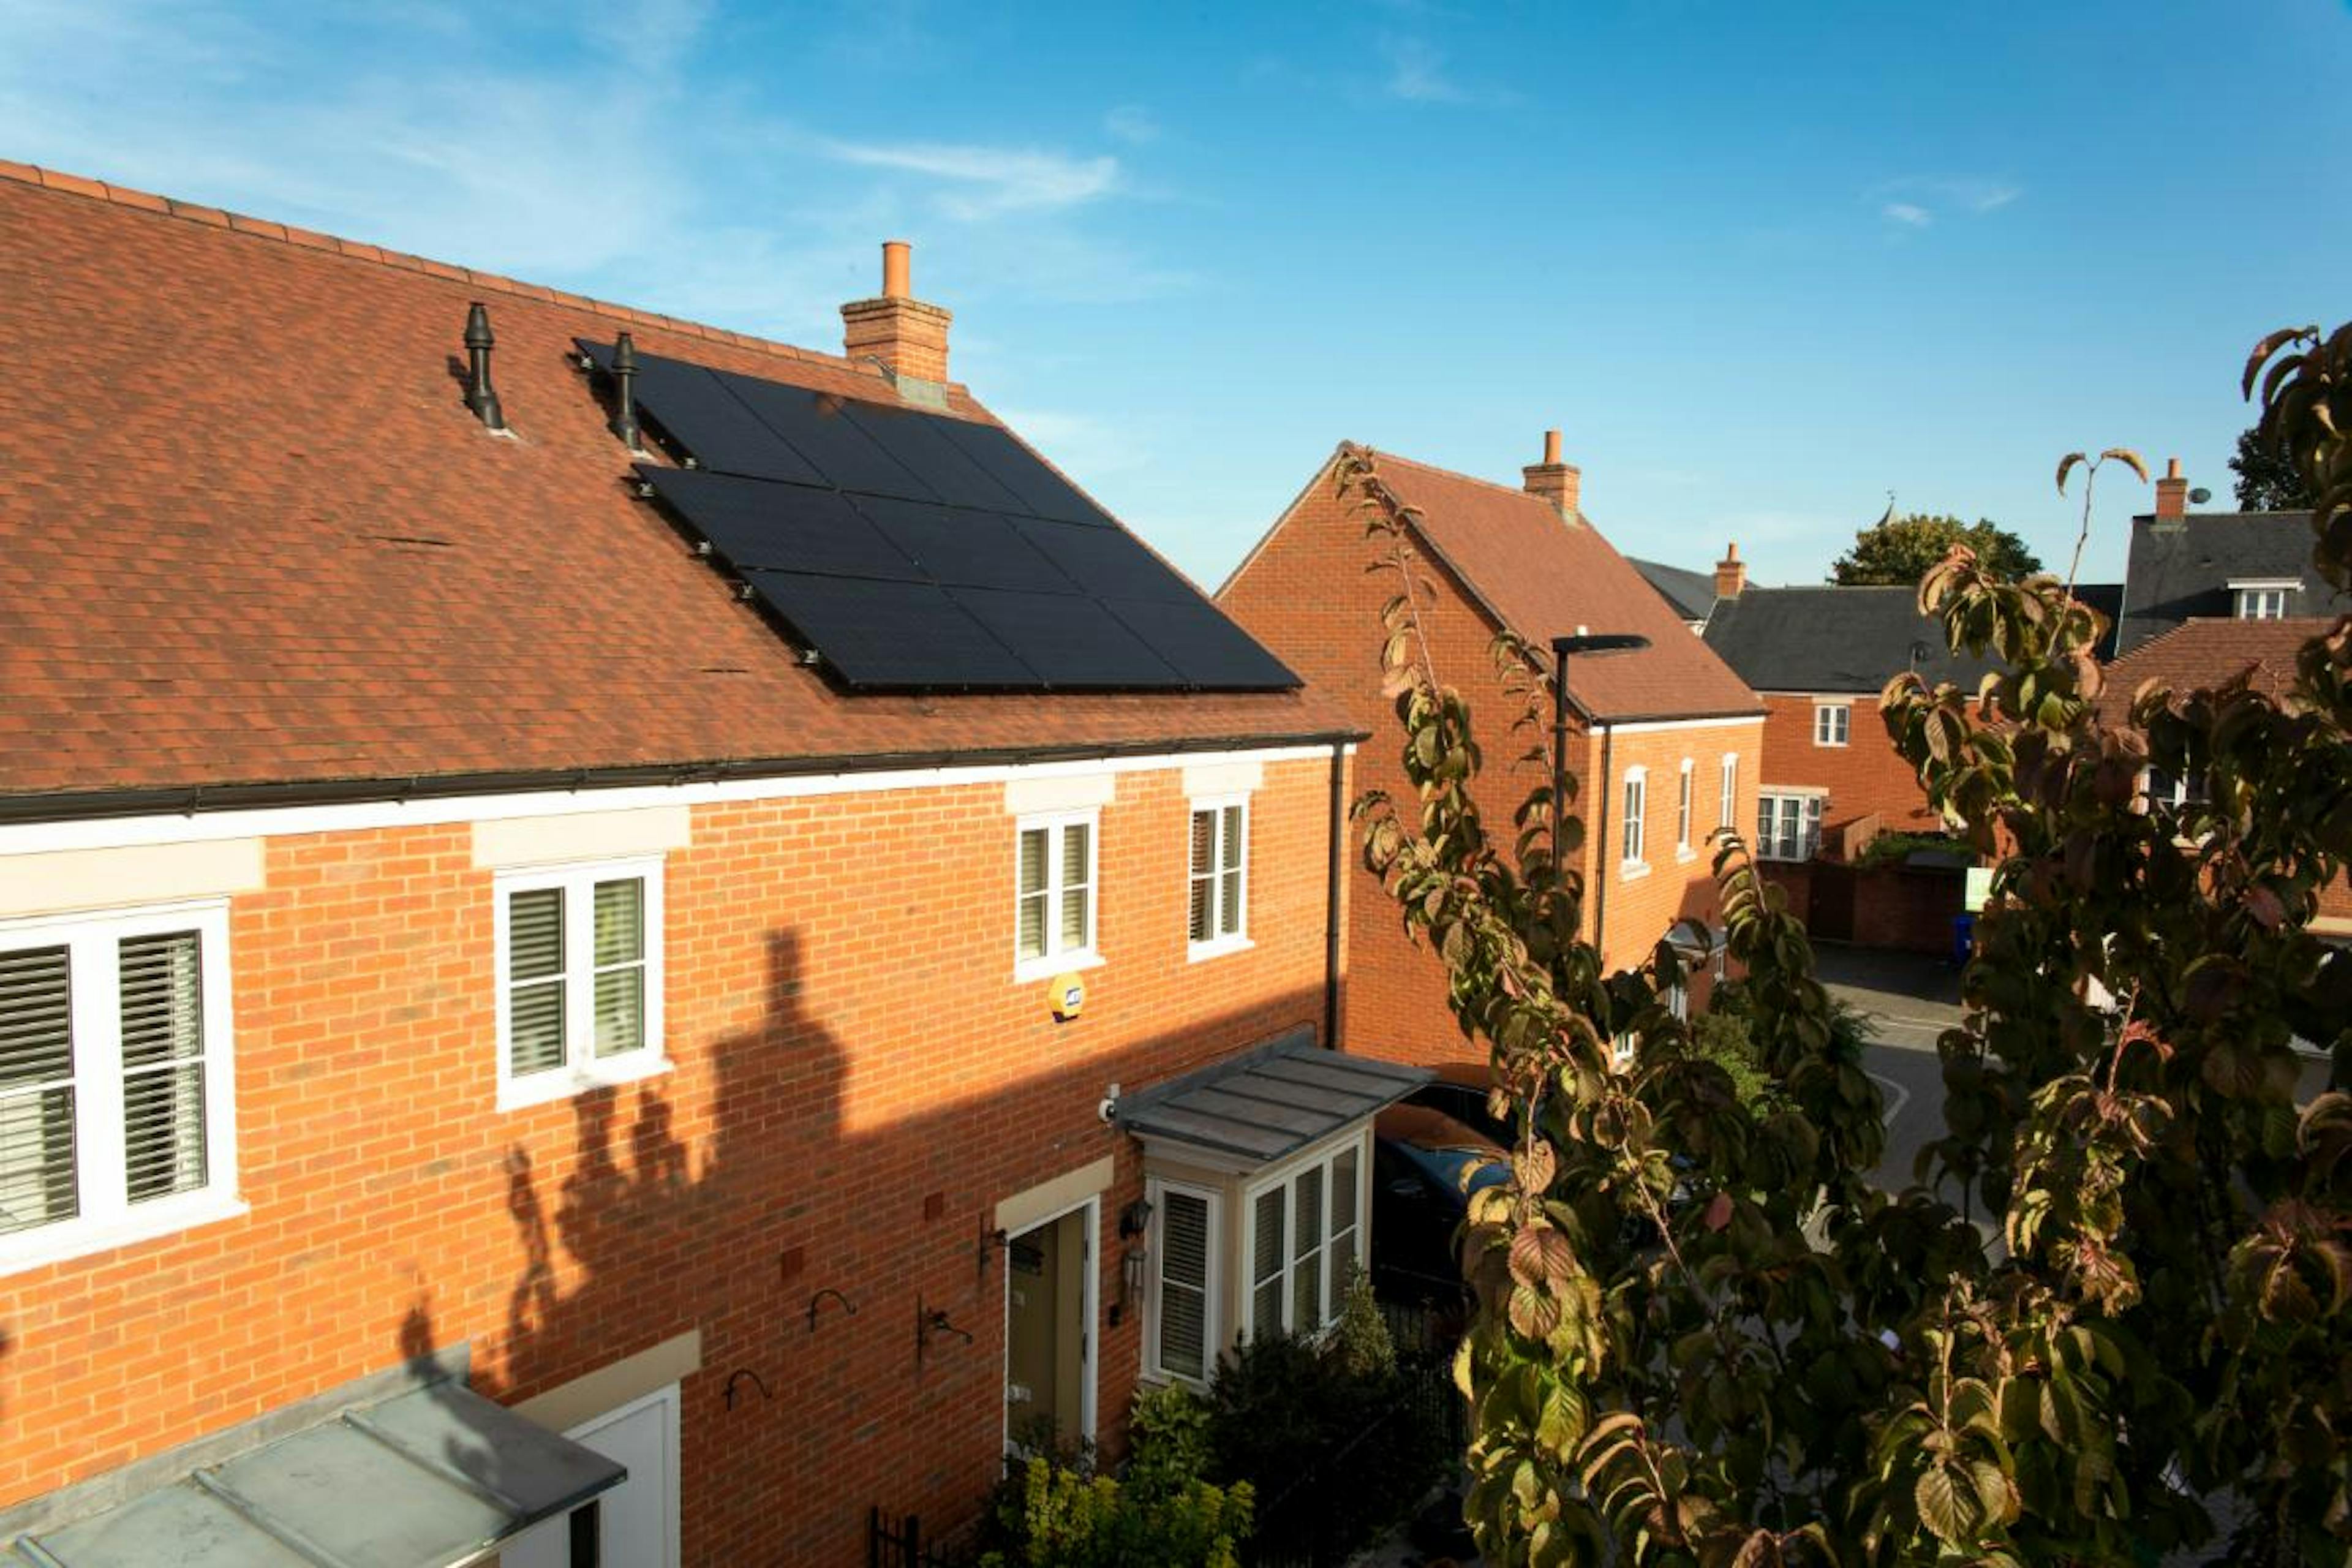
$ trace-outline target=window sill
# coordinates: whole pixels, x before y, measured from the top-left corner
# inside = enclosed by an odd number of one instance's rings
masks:
[[[502,1079],[498,1088],[497,1109],[500,1111],[511,1111],[563,1100],[597,1089],[623,1086],[661,1076],[673,1070],[674,1064],[665,1057],[650,1055],[644,1060],[604,1064],[588,1068],[537,1074],[522,1079]]]
[[[139,1205],[121,1217],[99,1225],[85,1226],[77,1220],[24,1232],[0,1245],[0,1277],[170,1236],[202,1226],[247,1215],[250,1208],[233,1193],[194,1193],[155,1204]]]
[[[1089,949],[1017,962],[1013,976],[1013,984],[1030,984],[1050,980],[1062,973],[1088,970],[1103,965],[1107,961],[1096,951]]]
[[[1650,875],[1652,868],[1646,861],[1637,860],[1621,861],[1620,871],[1620,880],[1624,881],[1637,880]]]
[[[1245,934],[1222,938],[1205,942],[1188,942],[1188,963],[1202,962],[1232,953],[1251,950],[1255,945],[1254,941]]]
[[[1678,848],[1675,857],[1677,863],[1686,864],[1698,858],[1696,851],[1689,847],[1685,846]]]

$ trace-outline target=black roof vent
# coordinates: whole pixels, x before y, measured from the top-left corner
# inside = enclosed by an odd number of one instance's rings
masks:
[[[635,378],[637,372],[637,363],[631,333],[624,330],[617,334],[609,370],[615,386],[614,412],[609,428],[633,452],[641,450],[640,429],[635,405]]]
[[[500,405],[491,379],[490,357],[495,342],[485,304],[476,300],[470,306],[463,340],[468,352],[469,364],[465,405],[493,432],[507,429]]]

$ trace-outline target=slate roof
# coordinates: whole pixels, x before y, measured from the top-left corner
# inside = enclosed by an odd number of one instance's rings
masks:
[[[677,767],[769,771],[1327,738],[1351,730],[1339,705],[1315,693],[849,696],[832,687],[627,485],[628,458],[569,353],[574,336],[606,341],[626,325],[641,350],[871,400],[897,395],[875,367],[19,164],[0,165],[0,801],[47,813],[88,792],[350,782],[373,791],[460,779]],[[461,404],[456,370],[468,301],[488,301],[497,339],[495,376],[515,439],[492,437]],[[976,421],[993,417],[959,386],[949,409]]]
[[[1921,615],[1912,586],[1822,586],[1757,587],[1717,603],[1704,635],[1706,644],[1758,691],[1876,694],[1894,675],[1912,668],[1932,685],[1945,680],[1973,689],[1990,662],[1950,652],[1940,623]]]
[[[2181,694],[2218,687],[2252,666],[2256,690],[2276,697],[2294,681],[2297,653],[2311,637],[2325,633],[2335,623],[2326,616],[2263,620],[2195,617],[2159,632],[2106,667],[2098,706],[2102,719],[2112,725],[2124,722],[2138,689],[2153,679]]]
[[[1501,623],[1539,645],[1584,625],[1594,634],[1633,632],[1649,637],[1652,646],[1644,650],[1580,661],[1570,669],[1570,687],[1575,701],[1594,718],[1621,723],[1651,719],[1736,716],[1761,713],[1762,702],[1701,640],[1587,519],[1569,527],[1547,501],[1528,493],[1381,452],[1375,455],[1375,471],[1402,503],[1419,510],[1422,539]]]
[[[1716,599],[1714,574],[1695,572],[1655,562],[1629,557],[1627,561],[1686,621],[1702,622],[1706,618]]]
[[[2314,542],[2308,511],[2189,513],[2177,521],[2141,515],[2132,522],[2122,617],[2114,647],[2117,655],[2127,654],[2166,628],[2194,617],[2227,617],[2236,610],[2229,582],[2252,579],[2294,580],[2302,585],[2287,605],[2291,616],[2326,616],[2352,610],[2352,601],[2336,592],[2311,564]]]

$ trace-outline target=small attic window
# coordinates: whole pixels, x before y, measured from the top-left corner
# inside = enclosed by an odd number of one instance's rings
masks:
[[[2301,584],[2294,579],[2273,580],[2231,580],[2229,585],[2233,595],[2234,618],[2252,620],[2279,619],[2286,617],[2290,597]]]

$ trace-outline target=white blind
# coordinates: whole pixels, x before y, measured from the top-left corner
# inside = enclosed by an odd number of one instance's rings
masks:
[[[1061,951],[1076,951],[1091,944],[1090,827],[1085,825],[1072,825],[1063,827]]]
[[[1277,1335],[1283,1331],[1282,1300],[1285,1247],[1285,1189],[1278,1185],[1258,1194],[1254,1206],[1252,1337],[1259,1341]]]
[[[1294,1180],[1294,1258],[1292,1285],[1294,1330],[1303,1334],[1319,1327],[1324,1320],[1322,1309],[1323,1172],[1319,1165],[1301,1172]]]
[[[1357,1151],[1351,1148],[1337,1153],[1331,1164],[1329,1221],[1330,1293],[1335,1311],[1350,1268],[1357,1262]]]
[[[1196,1379],[1205,1378],[1207,1363],[1206,1311],[1209,1264],[1209,1200],[1202,1195],[1176,1190],[1162,1190],[1158,1339],[1160,1369],[1171,1374]]]
[[[509,1070],[517,1076],[552,1070],[563,1065],[565,1051],[563,893],[561,889],[548,888],[514,891],[509,900]]]
[[[611,1057],[645,1047],[645,993],[644,884],[640,879],[597,882],[594,891],[594,1052],[599,1057]]]
[[[1021,958],[1043,957],[1046,951],[1047,909],[1049,899],[1047,869],[1048,833],[1043,829],[1027,829],[1020,833],[1017,890],[1018,915],[1017,952]]]
[[[1214,900],[1217,869],[1215,855],[1216,814],[1206,809],[1192,812],[1190,911],[1189,938],[1195,942],[1209,942],[1215,933]]]
[[[64,945],[0,952],[0,1235],[75,1217],[79,1206],[75,1171],[75,1099],[69,959]]]
[[[1236,935],[1241,930],[1244,837],[1242,807],[1236,805],[1224,807],[1222,814],[1219,935]]]
[[[120,943],[120,991],[126,1194],[133,1204],[205,1185],[201,938],[191,931],[126,939]]]

